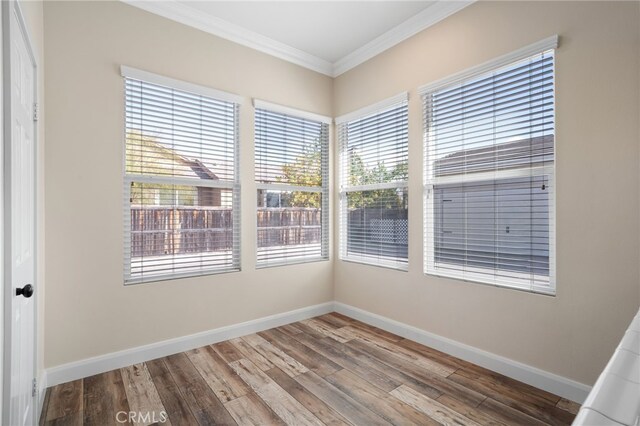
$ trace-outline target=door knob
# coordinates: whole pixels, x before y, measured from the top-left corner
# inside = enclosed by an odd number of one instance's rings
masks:
[[[25,298],[29,298],[33,295],[34,291],[33,287],[31,284],[27,284],[22,288],[16,288],[16,296],[20,296],[21,295],[25,297]]]

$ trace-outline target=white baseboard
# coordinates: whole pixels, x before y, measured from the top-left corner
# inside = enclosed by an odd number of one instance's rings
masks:
[[[321,304],[307,307],[291,311],[190,335],[90,358],[46,369],[46,378],[48,386],[52,386],[134,364],[151,360],[200,347],[287,324],[325,314],[333,311],[333,301]]]
[[[464,344],[423,330],[340,302],[334,302],[334,310],[339,313],[435,349],[533,386],[579,403],[583,403],[592,388],[589,386],[561,376]]]
[[[46,370],[40,380],[40,406],[44,400],[44,391],[47,387],[158,358],[264,330],[335,311],[363,322],[454,356],[579,403],[583,402],[592,387],[564,377],[488,352],[352,306],[337,302],[328,302],[320,304],[195,334],[129,349],[58,366]]]

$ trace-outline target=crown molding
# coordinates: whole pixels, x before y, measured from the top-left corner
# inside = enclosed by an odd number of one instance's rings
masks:
[[[147,0],[121,0],[122,2],[146,11],[240,44],[292,63],[331,77],[336,77],[442,20],[476,1],[477,0],[439,0],[434,4],[349,54],[333,63],[298,49],[219,18],[205,14],[177,0],[165,0],[161,1]]]
[[[452,1],[441,0],[417,14],[347,55],[337,61],[333,65],[333,77],[336,77],[357,66],[388,49],[457,12],[475,2],[475,0],[468,0]]]
[[[121,0],[122,2],[146,11],[203,31],[251,48],[298,65],[329,76],[333,76],[333,64],[327,61],[300,50],[219,18],[207,15],[185,4],[175,0],[154,1],[136,0]]]

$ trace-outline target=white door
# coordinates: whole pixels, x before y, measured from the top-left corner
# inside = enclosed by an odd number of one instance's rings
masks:
[[[10,73],[6,93],[10,98],[10,107],[5,116],[7,129],[5,144],[5,229],[6,283],[10,285],[9,304],[10,319],[5,337],[9,347],[6,352],[5,379],[9,378],[9,391],[5,398],[8,403],[8,425],[31,425],[35,423],[35,394],[32,390],[35,373],[35,297],[32,297],[35,285],[35,142],[34,102],[35,98],[35,65],[16,3],[12,2],[5,16],[9,18],[9,51]]]

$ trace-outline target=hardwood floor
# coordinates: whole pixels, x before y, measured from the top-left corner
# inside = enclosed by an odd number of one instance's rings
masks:
[[[511,425],[570,424],[580,405],[557,396],[336,313],[311,319],[52,387],[47,390],[41,421],[43,425],[107,425],[111,424],[232,425],[389,425],[419,424],[424,425]]]

